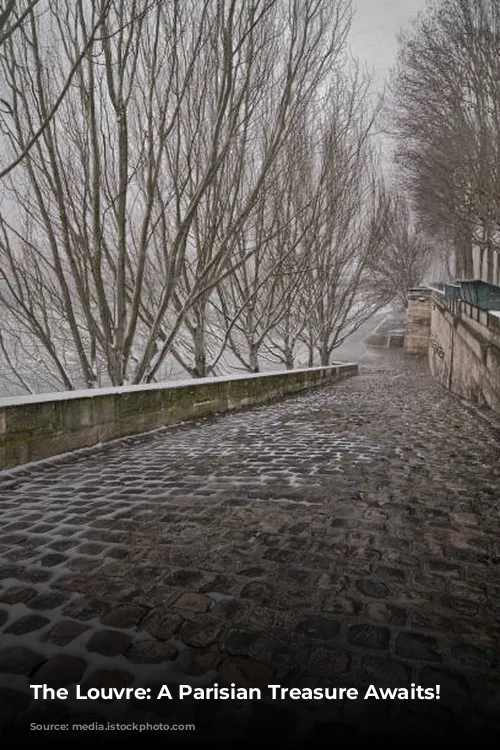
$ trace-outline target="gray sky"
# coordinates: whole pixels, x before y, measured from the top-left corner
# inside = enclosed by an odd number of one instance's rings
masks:
[[[391,66],[395,61],[398,47],[397,35],[401,27],[407,24],[426,4],[426,0],[352,0],[353,8],[355,12],[351,37],[351,49],[355,56],[366,63],[373,71],[377,88],[382,86]]]

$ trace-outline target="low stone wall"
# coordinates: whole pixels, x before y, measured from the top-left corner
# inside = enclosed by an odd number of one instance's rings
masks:
[[[491,312],[477,308],[461,300],[446,299],[437,292],[432,292],[430,299],[430,310],[431,314],[428,357],[430,370],[440,383],[453,392],[479,406],[486,406],[496,412],[500,412],[500,317]]]
[[[345,377],[357,374],[358,369],[356,364],[337,364],[331,366],[271,373],[183,381],[157,384],[45,394],[36,396],[0,399],[0,470],[115,439],[140,433],[189,420],[260,404],[319,385],[333,383]]]

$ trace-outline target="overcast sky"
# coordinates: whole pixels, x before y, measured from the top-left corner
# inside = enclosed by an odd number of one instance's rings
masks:
[[[426,0],[352,0],[353,6],[355,12],[351,37],[351,48],[356,57],[366,62],[373,71],[377,87],[382,87],[391,67],[395,61],[398,47],[397,35],[401,27],[407,24],[426,4]]]

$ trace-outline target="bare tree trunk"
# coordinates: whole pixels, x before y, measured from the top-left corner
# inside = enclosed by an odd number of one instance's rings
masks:
[[[294,367],[294,353],[293,349],[290,344],[288,339],[286,339],[285,342],[284,352],[285,356],[285,365],[287,370],[292,370]]]
[[[205,334],[206,320],[203,311],[197,311],[194,340],[195,348],[195,364],[194,373],[195,377],[203,378],[207,376],[206,338]]]
[[[320,363],[321,366],[327,366],[329,365],[330,353],[327,346],[326,342],[325,341],[319,349]]]
[[[250,371],[257,374],[260,370],[259,365],[259,361],[258,357],[259,349],[258,344],[251,342],[249,348],[249,355]]]
[[[311,368],[314,366],[314,345],[312,335],[312,333],[310,333],[308,339],[308,367]]]

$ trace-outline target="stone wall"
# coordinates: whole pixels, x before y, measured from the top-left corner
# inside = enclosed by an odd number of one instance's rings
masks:
[[[500,317],[491,312],[480,309],[460,300],[448,300],[435,291],[430,298],[431,318],[428,356],[430,371],[449,390],[479,406],[486,406],[495,411],[500,413]]]
[[[188,420],[260,404],[319,385],[333,383],[345,377],[357,374],[357,364],[338,364],[332,366],[272,373],[182,381],[178,382],[47,394],[35,396],[0,399],[0,470],[126,436],[143,433],[154,429]]]
[[[485,406],[496,412],[500,412],[500,315],[476,307],[462,300],[447,298],[436,289],[411,290],[408,296],[408,316],[405,337],[405,352],[428,357],[430,371],[435,378],[449,390],[478,406]]]

